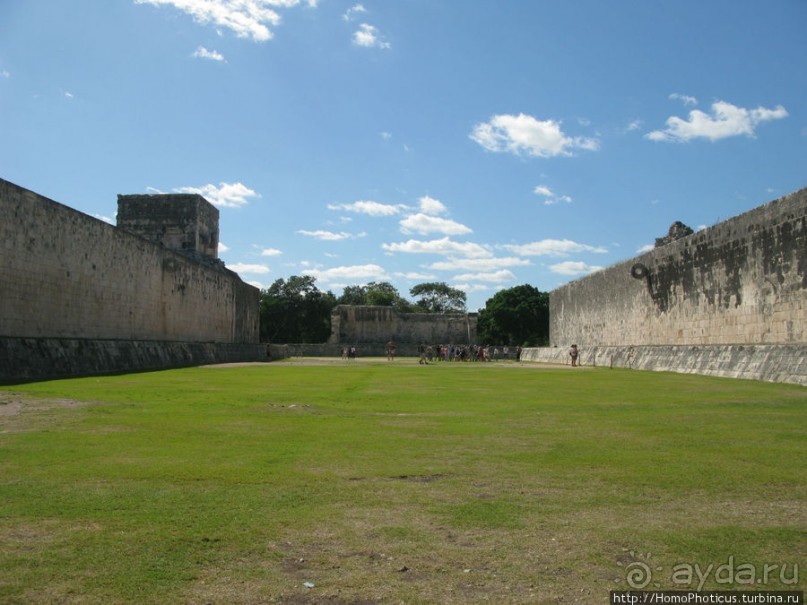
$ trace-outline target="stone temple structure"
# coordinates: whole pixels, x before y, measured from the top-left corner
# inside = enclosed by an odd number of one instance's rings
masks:
[[[199,195],[119,196],[118,228],[0,179],[0,285],[0,383],[69,376],[147,370],[215,362],[266,359],[266,347],[259,344],[259,289],[245,283],[217,258],[219,211]]]

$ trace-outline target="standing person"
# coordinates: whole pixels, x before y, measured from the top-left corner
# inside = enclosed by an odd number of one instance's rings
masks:
[[[388,361],[393,361],[396,348],[395,343],[391,340],[386,343],[386,351]]]
[[[419,364],[424,364],[429,365],[426,357],[427,353],[427,345],[422,342],[418,349],[419,353]]]
[[[577,366],[577,362],[578,356],[579,355],[578,348],[576,344],[572,344],[569,353],[569,355],[571,359],[571,364],[574,368],[575,367]]]

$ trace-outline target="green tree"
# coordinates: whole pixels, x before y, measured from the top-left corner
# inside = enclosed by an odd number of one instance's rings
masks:
[[[549,294],[540,291],[534,287],[526,284],[500,291],[487,301],[485,308],[480,311],[478,323],[478,334],[482,342],[515,345],[539,346],[549,344]]]
[[[338,304],[355,305],[390,306],[401,312],[409,312],[413,310],[413,306],[409,301],[402,297],[396,288],[388,282],[371,282],[363,286],[354,285],[345,287],[342,296],[339,297]]]
[[[421,298],[414,303],[419,310],[430,313],[466,312],[466,293],[461,290],[453,288],[442,282],[428,282],[417,285],[410,289],[410,295]]]
[[[344,287],[343,294],[338,299],[338,304],[345,305],[367,305],[367,291],[366,286],[352,285]]]
[[[315,286],[315,278],[310,276],[290,276],[288,280],[278,279],[268,289],[261,292],[260,303],[260,335],[262,341],[280,343],[319,343],[327,341],[331,331],[330,314],[337,301],[332,292],[322,292]]]

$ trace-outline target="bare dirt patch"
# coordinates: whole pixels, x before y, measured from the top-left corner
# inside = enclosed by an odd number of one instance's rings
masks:
[[[69,399],[58,398],[54,399],[30,399],[18,393],[0,391],[0,433],[17,432],[41,427],[48,418],[52,418],[55,410],[76,409],[92,404],[90,402],[85,402]]]

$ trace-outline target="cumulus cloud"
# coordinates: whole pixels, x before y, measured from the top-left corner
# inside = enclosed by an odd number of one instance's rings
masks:
[[[392,274],[396,277],[405,279],[410,280],[429,280],[436,279],[436,275],[427,273],[409,272],[405,273],[399,272]]]
[[[447,210],[446,206],[438,200],[428,196],[424,196],[419,199],[421,213],[428,215],[434,215],[445,214]]]
[[[446,237],[436,240],[424,241],[411,239],[405,242],[395,243],[386,243],[382,244],[382,248],[389,252],[395,252],[419,254],[456,255],[472,258],[481,258],[493,256],[491,252],[487,247],[471,242],[456,242]]]
[[[201,195],[211,203],[217,206],[226,207],[240,207],[247,204],[250,198],[260,198],[260,195],[240,182],[231,184],[222,182],[217,186],[212,184],[208,184],[201,187],[182,187],[174,189],[175,192],[197,194]]]
[[[259,264],[234,263],[226,267],[239,274],[258,274],[258,275],[271,273],[269,267]]]
[[[560,123],[552,120],[539,120],[532,116],[521,113],[517,115],[495,115],[487,122],[477,124],[469,136],[473,140],[487,150],[495,152],[509,152],[517,155],[524,154],[535,157],[571,156],[577,149],[592,150],[599,150],[599,141],[593,138],[571,137],[562,132]]]
[[[735,136],[745,135],[754,138],[756,128],[761,124],[768,121],[785,118],[789,115],[785,108],[780,105],[772,109],[761,107],[754,109],[745,109],[723,101],[717,101],[711,105],[711,115],[696,109],[690,112],[687,121],[674,115],[666,120],[667,129],[657,130],[647,133],[646,138],[654,141],[669,142],[686,142],[693,139],[704,138],[713,141]]]
[[[561,240],[551,239],[545,239],[538,241],[521,245],[503,245],[501,247],[515,254],[522,256],[547,256],[562,257],[574,253],[588,252],[595,253],[606,253],[607,249],[603,247],[597,247],[579,243],[566,239]]]
[[[317,230],[313,231],[303,230],[298,230],[297,233],[302,235],[325,241],[337,241],[349,239],[354,239],[366,236],[366,233],[354,234],[343,232],[337,233],[325,230]]]
[[[409,216],[400,221],[400,226],[401,232],[405,234],[416,233],[423,235],[431,233],[441,233],[445,235],[462,235],[472,233],[472,229],[453,220],[436,217],[421,212]]]
[[[349,283],[373,281],[381,281],[388,280],[389,277],[386,272],[381,266],[374,264],[342,266],[327,269],[309,269],[302,272],[305,275],[310,275],[314,277],[319,281],[328,283],[339,282],[345,282]]]
[[[427,269],[446,271],[460,270],[482,272],[487,272],[508,267],[528,266],[531,264],[529,260],[515,257],[491,257],[489,258],[451,258],[444,261],[439,261],[426,266]]]
[[[261,251],[261,256],[270,257],[277,256],[282,254],[282,251],[277,249],[271,248],[266,248]]]
[[[391,216],[399,214],[405,209],[406,206],[385,204],[373,201],[358,201],[348,204],[329,204],[327,209],[336,210],[341,210],[360,214],[364,214],[375,217]]]
[[[262,42],[271,39],[273,35],[270,28],[280,24],[281,18],[275,8],[291,8],[303,3],[314,8],[317,4],[316,0],[134,0],[135,4],[147,4],[155,6],[171,6],[188,14],[201,24],[211,23],[218,27],[231,30],[236,36]]]
[[[226,62],[224,56],[216,50],[210,50],[200,45],[192,55],[193,58],[198,58],[216,61],[219,62]]]
[[[603,266],[593,266],[581,261],[567,261],[549,266],[550,271],[557,274],[569,276],[586,275],[603,269]]]
[[[553,205],[561,202],[564,203],[571,203],[573,200],[569,195],[557,195],[548,187],[542,185],[536,186],[533,192],[538,195],[544,198],[544,205]]]
[[[348,21],[352,21],[356,15],[368,12],[362,4],[356,4],[350,8],[345,12],[343,16],[343,20]]]
[[[358,46],[368,48],[372,48],[387,49],[392,48],[390,44],[381,38],[379,30],[375,26],[365,23],[361,23],[357,31],[354,32],[353,37],[353,43]]]
[[[693,106],[698,104],[697,98],[691,96],[678,93],[673,93],[669,95],[669,100],[680,100],[686,106]]]
[[[458,275],[454,277],[454,280],[463,281],[477,281],[495,283],[502,283],[514,281],[516,278],[512,272],[508,270],[500,270],[493,272],[471,273]]]

